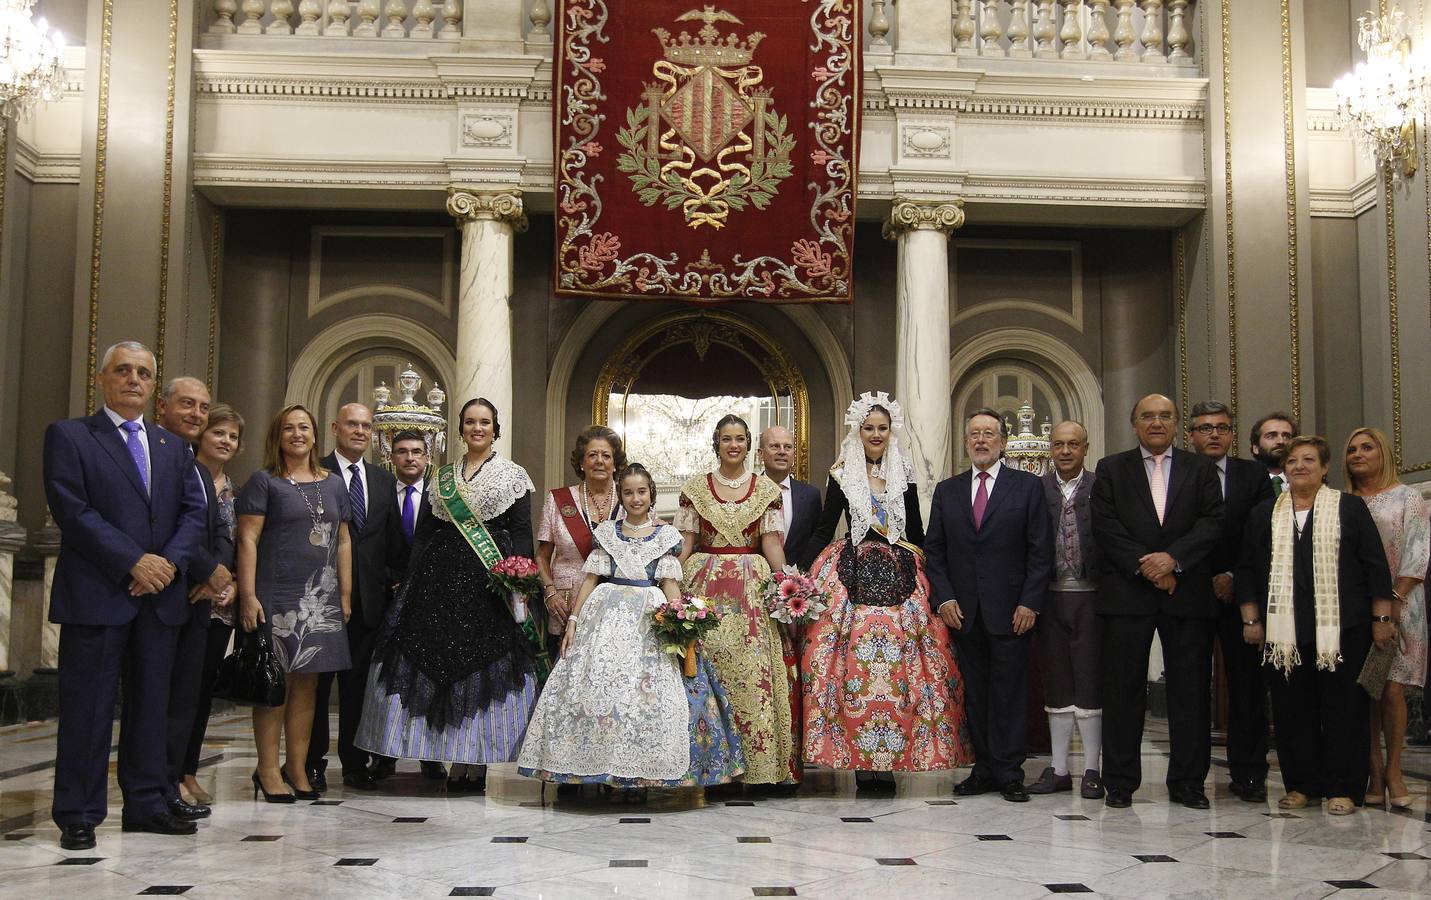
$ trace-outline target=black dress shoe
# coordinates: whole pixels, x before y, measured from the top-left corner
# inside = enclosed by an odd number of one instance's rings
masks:
[[[75,851],[93,849],[96,845],[94,826],[81,824],[65,826],[61,829],[60,845],[62,849]]]
[[[126,832],[143,832],[168,835],[191,835],[197,833],[197,825],[192,821],[185,820],[166,812],[162,812],[143,819],[123,819],[122,830]]]
[[[369,775],[376,781],[380,781],[394,775],[396,770],[395,760],[388,758],[378,758],[368,769]]]
[[[431,780],[445,780],[447,776],[447,771],[445,767],[442,763],[433,761],[424,761],[420,763],[422,776],[426,779]]]
[[[1001,786],[1001,794],[1004,800],[1010,802],[1021,803],[1030,801],[1029,795],[1022,781],[1012,780]]]
[[[975,796],[993,791],[996,787],[993,782],[979,775],[972,775],[954,786],[953,793],[957,796]]]
[[[1239,798],[1247,802],[1261,803],[1266,801],[1267,797],[1265,782],[1239,781],[1234,780],[1231,784],[1231,792]]]
[[[1131,792],[1121,789],[1107,786],[1105,800],[1105,805],[1112,808],[1127,808],[1131,806],[1132,802],[1132,797]]]
[[[377,782],[366,769],[361,769],[354,772],[344,772],[342,779],[344,785],[350,787],[362,790],[374,790],[377,786]]]
[[[314,790],[320,793],[325,793],[328,789],[326,778],[327,759],[323,759],[319,764],[309,767],[308,773],[308,779],[311,786]]]
[[[167,801],[168,812],[181,820],[192,821],[208,817],[212,814],[209,806],[188,803],[181,798],[175,798]]]
[[[1169,802],[1178,803],[1189,809],[1209,809],[1210,805],[1208,798],[1202,791],[1196,788],[1185,788],[1169,791]]]

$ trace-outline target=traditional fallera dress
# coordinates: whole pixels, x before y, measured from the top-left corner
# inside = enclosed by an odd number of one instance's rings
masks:
[[[488,584],[489,569],[508,555],[532,556],[529,494],[534,488],[524,468],[493,454],[468,482],[455,464],[443,465],[429,487],[432,515],[421,520],[415,534],[407,577],[390,607],[375,650],[363,718],[354,743],[362,749],[390,757],[468,764],[507,762],[515,758],[536,699],[538,683],[533,647],[514,617],[508,598],[493,591]]]
[[[902,498],[907,521],[892,524],[886,497],[863,488],[867,509],[862,540],[847,536],[823,549],[812,566],[811,575],[831,596],[830,608],[808,628],[803,638],[801,667],[804,719],[804,762],[833,768],[872,771],[923,771],[954,768],[973,761],[964,726],[963,688],[945,624],[929,611],[929,587],[919,546],[924,539],[916,486],[910,483]],[[851,502],[842,484],[842,471],[831,472],[817,539],[828,540],[842,515],[850,517]],[[851,521],[852,536],[859,531]]]
[[[573,642],[551,673],[531,720],[518,762],[520,774],[558,783],[597,783],[623,787],[709,786],[729,782],[744,770],[744,759],[728,701],[709,661],[701,657],[695,678],[682,678],[679,658],[663,652],[661,639],[652,631],[651,613],[666,601],[658,582],[683,576],[678,558],[682,540],[675,528],[662,523],[646,538],[627,538],[620,522],[608,521],[594,529],[595,545],[582,569],[602,580],[583,605]]]
[[[732,705],[746,761],[745,783],[794,783],[800,778],[799,750],[795,730],[798,721],[797,656],[779,623],[771,619],[760,598],[760,587],[771,571],[759,547],[762,535],[783,530],[780,488],[768,478],[754,476],[742,499],[729,503],[716,496],[713,476],[706,474],[690,478],[683,487],[675,524],[681,532],[696,534],[696,548],[685,564],[685,587],[692,593],[710,598],[721,610],[725,618],[703,641],[703,653],[710,659]]]

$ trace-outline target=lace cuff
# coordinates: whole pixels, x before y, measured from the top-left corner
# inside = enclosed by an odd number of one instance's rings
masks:
[[[599,547],[594,547],[582,567],[582,572],[607,577],[612,575],[613,570],[611,557],[605,550]]]
[[[679,581],[683,580],[684,576],[682,567],[677,556],[668,554],[661,557],[657,562],[655,576],[657,580],[672,579]]]
[[[784,533],[784,523],[782,510],[777,505],[762,515],[759,525],[759,534]]]
[[[700,515],[693,507],[682,505],[677,508],[673,523],[677,530],[684,533],[700,533]]]

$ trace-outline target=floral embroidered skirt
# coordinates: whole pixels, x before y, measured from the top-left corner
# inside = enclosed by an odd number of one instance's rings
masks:
[[[651,628],[650,612],[665,599],[659,588],[604,583],[589,596],[577,621],[574,643],[553,669],[533,715],[518,761],[520,774],[558,783],[605,784],[621,787],[664,787],[711,786],[728,782],[743,772],[744,761],[727,698],[709,665],[703,658],[695,678],[682,678],[679,659],[664,652],[661,641]]]
[[[870,538],[854,548],[847,539],[828,546],[812,567],[812,574],[831,595],[831,607],[804,634],[801,670],[804,708],[803,761],[837,769],[880,771],[923,771],[954,768],[972,762],[973,754],[967,732],[962,683],[945,624],[928,609],[929,586],[919,556],[907,549]]]
[[[759,586],[769,574],[769,566],[761,555],[744,553],[727,554],[696,552],[685,563],[685,589],[716,601],[724,616],[721,624],[704,639],[701,654],[711,662],[729,699],[745,756],[744,783],[795,783],[800,779],[799,741],[795,730],[799,723],[798,659],[780,624],[770,618],[759,599]]]

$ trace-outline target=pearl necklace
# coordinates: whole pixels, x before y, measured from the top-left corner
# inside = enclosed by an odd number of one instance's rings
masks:
[[[605,521],[609,518],[615,498],[615,483],[613,479],[603,504],[595,502],[590,496],[584,479],[580,487],[582,502],[582,509],[583,515],[587,514],[589,508],[594,507],[598,514],[590,520],[598,523]]]
[[[718,468],[711,473],[717,482],[733,490],[738,490],[744,487],[747,476],[744,472],[738,477],[734,479],[728,479],[722,475]]]

